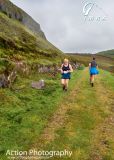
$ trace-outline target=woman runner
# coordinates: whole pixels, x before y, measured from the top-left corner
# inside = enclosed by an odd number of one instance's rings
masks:
[[[64,61],[61,67],[61,72],[62,76],[61,79],[61,83],[63,87],[63,90],[67,91],[69,81],[71,77],[71,72],[73,72],[72,66],[69,64],[69,60],[68,59],[64,59]]]
[[[95,58],[92,59],[94,60],[90,63],[89,63],[90,77],[90,82],[93,88],[94,84],[95,76],[100,73],[99,72],[98,69],[97,71],[98,66],[95,60]]]

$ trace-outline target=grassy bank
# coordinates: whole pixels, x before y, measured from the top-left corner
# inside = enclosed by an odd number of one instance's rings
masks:
[[[1,123],[0,126],[1,130],[0,135],[1,140],[0,143],[0,155],[4,155],[7,149],[15,150],[14,149],[24,150],[28,149],[33,142],[38,138],[47,124],[49,120],[51,115],[55,112],[61,101],[64,98],[65,94],[62,90],[61,88],[60,81],[60,75],[55,76],[57,77],[52,77],[48,74],[44,74],[36,75],[38,74],[34,75],[30,75],[29,78],[23,78],[18,77],[13,87],[13,90],[5,89],[0,89],[0,119]],[[44,90],[36,90],[31,88],[31,82],[33,81],[37,81],[40,79],[44,79],[46,83],[46,86]],[[78,71],[74,73],[73,72],[72,82],[71,80],[70,86],[70,90],[73,88],[75,80],[79,78],[80,74],[83,71]]]

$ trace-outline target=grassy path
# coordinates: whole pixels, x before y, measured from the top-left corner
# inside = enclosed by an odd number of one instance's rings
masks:
[[[84,78],[83,74],[86,72],[80,73],[81,75],[80,74],[80,79],[78,80],[79,79],[75,79],[79,81],[75,82],[76,84],[77,82],[77,86],[76,88],[72,87],[74,88],[69,92],[71,93],[64,93],[66,94],[64,98],[61,103],[60,103],[58,108],[56,112],[54,114],[50,119],[50,121],[44,131],[40,138],[40,139],[37,140],[39,141],[35,143],[33,147],[41,148],[43,144],[43,148],[45,143],[45,145],[47,144],[51,141],[53,141],[56,135],[55,134],[56,130],[60,128],[62,125],[63,127],[65,120],[66,122],[67,116],[67,112],[71,106],[71,104],[75,103],[75,99],[74,99],[76,95],[77,93],[78,95],[79,90],[79,86],[84,79]]]
[[[89,76],[86,68],[81,74],[79,80],[75,84],[71,92],[67,93],[57,110],[51,118],[47,126],[44,130],[41,136],[38,140],[33,146],[35,148],[49,150],[62,150],[66,149],[73,152],[72,157],[62,157],[62,159],[77,160],[114,160],[114,103],[114,87],[113,76],[107,72],[101,71],[100,75],[97,77],[95,87],[93,88],[89,85],[88,80]],[[53,157],[53,160],[60,159],[56,157]],[[108,77],[108,82],[107,80]]]

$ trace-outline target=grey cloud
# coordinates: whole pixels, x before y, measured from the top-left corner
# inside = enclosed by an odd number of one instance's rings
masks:
[[[39,23],[40,23],[41,27],[45,33],[48,40],[54,44],[56,46],[65,52],[96,52],[100,51],[114,48],[114,20],[113,22],[114,16],[114,9],[113,11],[114,1],[112,0],[107,0],[109,1],[104,0],[100,1],[101,0],[95,0],[96,4],[100,7],[101,7],[101,12],[97,7],[92,10],[90,15],[99,16],[103,16],[102,8],[106,13],[107,15],[107,20],[105,21],[98,22],[94,21],[94,22],[85,21],[84,18],[82,10],[84,5],[83,1],[77,0],[23,0],[25,1],[19,0],[11,0],[12,2],[18,6],[23,9],[29,14]]]

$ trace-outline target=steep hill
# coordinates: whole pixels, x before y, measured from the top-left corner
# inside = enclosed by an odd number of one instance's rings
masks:
[[[62,52],[49,42],[46,38],[40,27],[41,26],[37,23],[28,15],[22,10],[14,5],[8,0],[0,0],[0,58],[12,59],[19,59],[23,60],[32,61],[30,62],[36,61],[40,63],[47,63],[53,62],[55,63],[61,59]],[[2,63],[3,64],[0,59],[0,67]]]
[[[7,15],[8,17],[16,20],[23,24],[33,32],[36,34],[40,35],[42,38],[46,39],[46,38],[42,30],[41,29],[39,24],[32,19],[32,17],[31,17],[25,12],[21,9],[16,6],[11,2],[8,0],[0,0],[0,11]]]

